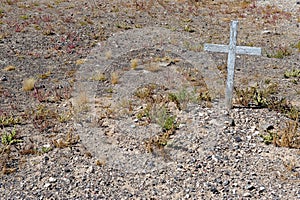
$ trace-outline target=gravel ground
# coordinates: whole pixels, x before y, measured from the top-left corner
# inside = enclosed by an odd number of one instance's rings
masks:
[[[227,44],[229,35],[229,20],[239,19],[239,45],[258,46],[264,48],[262,57],[237,56],[235,86],[239,88],[269,82],[277,85],[275,97],[285,97],[294,105],[299,105],[299,78],[289,79],[283,77],[284,72],[291,69],[299,69],[300,57],[296,45],[299,41],[300,1],[254,1],[250,3],[242,1],[105,1],[18,1],[0,1],[0,78],[0,112],[2,140],[1,147],[1,158],[0,199],[300,199],[300,148],[288,148],[265,144],[261,135],[282,132],[291,121],[284,114],[264,108],[242,107],[235,98],[234,109],[226,110],[223,105],[225,78],[226,55],[206,53],[201,49],[204,43]],[[147,115],[139,115],[147,107],[146,100],[134,95],[140,90],[152,85],[155,89],[151,97],[167,108],[169,114],[176,116],[175,128],[164,145],[154,146],[150,152],[146,142],[164,132],[159,124],[159,115],[161,108],[149,114],[157,123],[150,122]],[[192,93],[194,88],[198,91],[208,90],[212,95],[212,101],[193,101],[191,95],[180,110],[174,102],[164,100],[167,94],[187,91]],[[22,85],[24,80],[31,77],[36,78],[35,89],[23,92]],[[11,133],[15,128],[18,134],[13,138],[23,141],[6,143],[3,139],[4,132]],[[280,59],[274,56],[277,51],[287,48],[289,54]],[[112,84],[112,74],[118,74],[118,84]],[[3,119],[11,117],[21,121],[6,123]],[[132,60],[138,58],[136,69],[132,69]],[[16,68],[8,70],[8,66]]]

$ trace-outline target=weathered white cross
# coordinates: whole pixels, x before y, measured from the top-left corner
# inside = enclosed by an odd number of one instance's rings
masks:
[[[227,108],[230,109],[232,108],[232,101],[234,78],[234,69],[236,54],[258,55],[261,55],[261,48],[255,47],[240,46],[236,46],[237,40],[237,29],[238,21],[233,21],[231,22],[230,31],[230,41],[229,45],[206,44],[204,44],[204,50],[207,51],[224,53],[228,53],[227,68],[227,81],[226,85],[225,102]]]

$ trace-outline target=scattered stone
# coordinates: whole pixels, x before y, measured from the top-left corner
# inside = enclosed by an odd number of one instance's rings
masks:
[[[265,191],[265,187],[264,186],[260,186],[262,187],[259,187],[259,191],[260,193]]]
[[[3,75],[0,79],[2,81],[8,81],[7,77]]]
[[[270,131],[270,130],[274,129],[274,126],[271,124],[264,124],[261,126],[262,130],[266,131]]]
[[[51,185],[51,183],[45,183],[44,188],[49,188]]]
[[[52,177],[49,178],[49,183],[54,183],[58,180],[56,178]]]
[[[219,192],[217,188],[213,186],[211,186],[210,191],[215,194],[218,194]]]
[[[241,137],[237,136],[234,138],[236,143],[237,141],[238,143],[241,142],[242,142],[242,141]]]
[[[91,167],[88,167],[87,172],[88,173],[94,173],[94,169],[93,166],[89,166]]]
[[[251,197],[251,193],[250,193],[247,192],[243,194],[243,197]]]
[[[256,188],[252,185],[250,184],[246,186],[246,189],[252,191],[250,190],[254,190]]]
[[[230,181],[226,180],[223,182],[223,186],[225,186],[229,185]]]

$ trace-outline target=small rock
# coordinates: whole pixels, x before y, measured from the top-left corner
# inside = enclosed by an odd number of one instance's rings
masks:
[[[242,141],[241,137],[237,136],[233,139],[235,139],[235,142],[242,142]]]
[[[272,124],[264,124],[260,127],[265,131],[269,131],[275,128],[274,127]]]
[[[250,184],[246,186],[246,189],[252,191],[250,190],[254,190],[256,188],[252,185]]]
[[[212,157],[211,157],[213,161],[218,162],[219,159],[218,156],[212,155]]]
[[[266,30],[262,31],[262,34],[270,34],[272,32],[269,30]]]
[[[211,187],[210,190],[212,193],[216,194],[220,193],[219,192],[216,187]]]
[[[178,127],[179,129],[185,127],[187,125],[182,123],[178,125],[180,126]]]
[[[251,193],[250,193],[247,192],[243,194],[243,197],[251,197]]]
[[[260,188],[259,186],[259,191],[260,193],[264,191],[265,191],[265,187],[261,186]]]
[[[49,188],[51,185],[51,183],[45,183],[44,188]]]
[[[70,168],[66,168],[65,167],[64,172],[68,173],[72,171],[71,170]]]
[[[52,177],[50,177],[49,180],[50,183],[52,183],[56,182],[56,179]]]
[[[228,125],[229,126],[235,126],[235,122],[234,119],[229,119],[224,122],[224,123]]]
[[[223,186],[227,186],[230,182],[227,180],[226,179],[223,183]]]
[[[93,166],[91,166],[87,169],[87,173],[93,173],[94,171],[94,170]]]
[[[255,131],[252,135],[254,137],[259,135],[259,131]]]
[[[2,81],[7,81],[8,80],[6,76],[2,76],[0,79]]]

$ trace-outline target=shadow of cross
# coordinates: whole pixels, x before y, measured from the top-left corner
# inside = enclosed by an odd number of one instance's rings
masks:
[[[229,45],[209,44],[204,44],[204,50],[207,51],[213,52],[228,53],[227,68],[227,73],[226,91],[225,98],[225,106],[229,109],[233,108],[232,107],[233,83],[234,85],[234,69],[236,54],[257,55],[261,55],[261,48],[255,47],[240,46],[236,46],[237,40],[237,29],[238,21],[233,21],[231,22],[230,31],[230,41]]]

